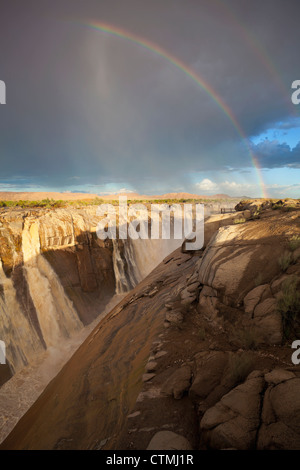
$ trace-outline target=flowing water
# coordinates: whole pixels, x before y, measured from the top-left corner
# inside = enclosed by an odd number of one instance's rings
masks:
[[[26,316],[17,300],[15,288],[11,279],[6,276],[0,259],[0,283],[2,290],[0,297],[0,339],[5,339],[8,361],[15,375],[0,388],[0,442],[10,432],[16,423],[37,398],[49,382],[59,371],[99,321],[108,313],[124,294],[132,289],[143,279],[169,254],[181,245],[182,240],[143,239],[112,240],[113,250],[112,257],[116,288],[116,295],[88,328],[83,326],[72,303],[66,294],[59,278],[41,251],[39,221],[30,217],[25,219],[22,235],[23,270],[45,344],[42,343],[34,327]],[[74,245],[74,239],[68,241],[68,245]]]

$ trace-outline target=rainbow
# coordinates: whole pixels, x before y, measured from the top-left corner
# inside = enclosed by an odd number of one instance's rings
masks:
[[[260,187],[262,193],[262,197],[266,198],[268,197],[261,171],[261,169],[255,156],[253,153],[246,135],[237,120],[232,111],[219,94],[214,90],[212,86],[203,79],[200,75],[195,73],[189,66],[156,44],[138,36],[132,33],[102,22],[89,21],[81,24],[88,27],[126,40],[136,45],[140,46],[162,58],[187,75],[202,88],[221,109],[230,120],[238,133],[244,142],[246,146],[254,167],[257,173]]]

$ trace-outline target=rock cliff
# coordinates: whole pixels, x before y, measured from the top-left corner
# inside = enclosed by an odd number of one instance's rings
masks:
[[[95,207],[83,209],[30,210],[12,209],[0,210],[0,287],[1,291],[0,302],[0,338],[6,341],[7,359],[12,373],[33,360],[43,349],[56,344],[96,318],[104,304],[112,297],[115,291],[115,276],[113,268],[113,250],[111,241],[102,241],[98,239],[95,232],[98,221]]]
[[[205,229],[205,247],[197,252],[186,252],[184,245],[172,253],[122,300],[96,328],[21,420],[2,445],[3,449],[274,449],[300,449],[299,402],[300,367],[291,362],[291,344],[299,333],[300,300],[299,295],[300,263],[300,213],[297,207],[292,210],[274,210],[268,205],[256,212],[246,208],[243,214],[208,220]]]

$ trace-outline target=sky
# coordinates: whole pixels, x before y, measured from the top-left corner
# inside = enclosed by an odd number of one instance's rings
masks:
[[[123,0],[11,0],[0,2],[0,79],[6,84],[6,104],[0,104],[0,191],[75,191],[102,194],[133,191],[142,194],[163,194],[169,192],[185,192],[209,195],[221,193],[239,197],[300,197],[300,105],[292,104],[292,83],[300,78],[299,56],[300,34],[300,0]]]

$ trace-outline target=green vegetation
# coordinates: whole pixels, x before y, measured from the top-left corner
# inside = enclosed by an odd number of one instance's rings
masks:
[[[97,197],[93,199],[73,200],[59,200],[47,199],[35,201],[26,200],[8,201],[0,201],[0,208],[12,208],[16,207],[23,208],[47,208],[70,207],[81,207],[92,206],[102,204],[110,204],[114,206],[119,206],[119,199],[106,200]],[[141,200],[135,199],[131,199],[128,196],[128,204],[166,204],[170,205],[187,203],[191,204],[210,203],[219,203],[229,201],[226,199],[158,199]]]
[[[262,273],[259,273],[256,277],[254,281],[255,287],[257,287],[263,283],[263,278]]]
[[[255,350],[259,347],[258,346],[257,334],[254,328],[248,328],[241,331],[241,340],[243,345],[245,349],[250,350]]]
[[[282,285],[282,296],[278,298],[277,304],[277,308],[279,313],[281,314],[283,330],[283,334],[285,339],[293,338],[299,336],[300,332],[300,301],[299,278],[296,276],[291,276],[290,278],[285,280]]]
[[[255,329],[252,327],[245,328],[241,329],[237,329],[236,327],[232,327],[229,332],[230,337],[230,341],[239,347],[243,349],[249,350],[253,350],[257,349],[258,345],[257,336]]]
[[[259,208],[253,213],[252,218],[253,219],[260,219],[260,217],[261,209]]]
[[[289,247],[291,251],[295,251],[299,246],[300,248],[300,236],[298,235],[293,235],[289,241]]]
[[[239,355],[236,354],[230,357],[229,362],[229,375],[231,379],[235,383],[242,383],[253,369],[254,363],[253,353],[246,352]]]
[[[236,219],[234,220],[234,224],[242,224],[246,222],[246,219],[244,218],[239,218],[241,219]]]
[[[50,199],[46,199],[38,201],[28,201],[24,200],[14,201],[0,201],[0,207],[19,207],[23,208],[30,207],[43,207],[48,208],[63,207],[65,203],[65,201],[60,200],[56,200]]]
[[[200,341],[204,341],[206,338],[206,333],[205,328],[200,327],[198,330],[198,336],[200,340]]]
[[[297,210],[297,207],[294,205],[284,205],[282,209],[283,209],[284,212],[288,212]]]
[[[58,208],[72,206],[79,206],[98,205],[105,202],[116,203],[119,201],[105,201],[102,199],[98,198],[87,200],[80,200],[70,201],[47,199],[49,198],[37,201],[22,200],[14,201],[0,201],[0,208],[11,208],[15,207],[26,208]]]
[[[297,258],[300,257],[292,253],[300,247],[300,236],[298,235],[293,235],[288,241],[288,245],[289,251],[285,251],[278,259],[278,263],[282,271],[285,272],[288,268],[292,264],[297,262]]]
[[[291,265],[293,261],[293,257],[291,252],[289,252],[285,251],[280,257],[279,256],[278,263],[282,271],[285,272],[290,265]]]

